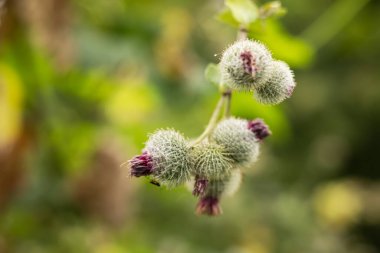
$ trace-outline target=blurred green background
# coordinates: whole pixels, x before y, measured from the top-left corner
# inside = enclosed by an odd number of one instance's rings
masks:
[[[217,63],[223,49],[235,40],[236,30],[214,18],[223,8],[223,0],[177,0],[2,0],[0,32],[0,253],[23,252],[168,253],[206,252],[253,253],[372,253],[380,251],[380,183],[379,179],[380,125],[380,2],[367,0],[285,0],[281,3],[289,10],[285,17],[256,23],[249,35],[266,43],[276,58],[287,61],[295,71],[297,87],[292,98],[277,106],[263,106],[256,103],[248,93],[233,94],[232,109],[234,115],[247,118],[261,117],[269,124],[273,134],[262,146],[261,156],[255,167],[246,173],[240,190],[234,197],[222,199],[223,216],[217,217],[199,217],[193,213],[197,201],[184,187],[168,191],[150,184],[148,180],[129,178],[127,168],[120,165],[142,150],[147,133],[159,128],[173,127],[193,138],[202,132],[218,98],[218,89],[204,79],[204,70],[209,62]]]

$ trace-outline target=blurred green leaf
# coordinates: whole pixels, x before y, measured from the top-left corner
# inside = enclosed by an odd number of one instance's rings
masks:
[[[211,63],[209,64],[208,64],[205,70],[205,76],[207,80],[213,84],[218,86],[221,82],[221,76],[220,69],[218,64]]]
[[[148,84],[146,80],[142,79],[131,79],[123,81],[123,83],[119,85],[114,93],[110,98],[105,105],[105,112],[108,119],[112,124],[125,127],[140,124],[145,121],[148,120],[151,115],[160,108],[160,100],[155,91],[154,87]]]
[[[225,4],[231,11],[234,18],[241,24],[245,26],[249,25],[257,19],[259,14],[257,6],[251,1],[249,0],[225,0]]]
[[[316,48],[320,48],[331,40],[336,34],[340,32],[343,27],[350,23],[357,13],[362,10],[362,8],[366,6],[369,0],[342,0],[338,1],[334,1],[328,9],[314,22],[303,32],[302,37],[306,40],[313,44]]]
[[[232,26],[233,27],[237,28],[239,27],[239,23],[234,17],[230,9],[223,9],[218,15],[217,13],[216,19],[222,22]]]
[[[277,17],[285,15],[287,11],[282,5],[280,1],[272,1],[260,6],[259,11],[259,15],[261,19],[265,19],[271,17]]]
[[[290,65],[294,67],[304,67],[310,64],[314,57],[315,51],[313,47],[308,43],[300,38],[293,36],[286,31],[284,27],[280,23],[275,20],[265,20],[267,21],[257,22],[251,25],[250,30],[250,37],[261,41],[267,45],[272,52],[274,57],[281,60],[286,61]]]
[[[49,131],[49,141],[51,150],[54,150],[54,155],[60,160],[60,165],[63,169],[66,175],[75,175],[83,170],[97,146],[97,126],[91,125],[81,121],[67,121],[63,119],[55,119]]]

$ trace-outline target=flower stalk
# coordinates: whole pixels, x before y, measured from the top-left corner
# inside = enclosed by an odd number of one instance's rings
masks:
[[[193,147],[200,143],[208,137],[212,132],[216,125],[218,121],[218,118],[225,102],[226,100],[226,96],[222,95],[217,104],[209,121],[204,131],[191,145]]]

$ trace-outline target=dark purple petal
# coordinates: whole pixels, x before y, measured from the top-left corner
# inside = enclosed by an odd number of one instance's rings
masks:
[[[203,214],[213,216],[221,215],[222,211],[219,205],[219,200],[217,197],[207,196],[202,198],[201,198],[198,203],[196,209],[196,213],[199,214]]]
[[[137,177],[151,175],[153,172],[153,162],[152,157],[146,152],[144,152],[140,155],[136,156],[130,160],[129,161],[131,172],[130,170],[131,176]]]
[[[195,178],[194,188],[192,193],[193,193],[194,196],[200,196],[204,195],[206,188],[208,184],[208,180],[204,178],[202,178],[197,175]]]
[[[252,131],[255,135],[258,140],[262,140],[270,135],[271,135],[271,131],[270,131],[268,126],[266,125],[262,119],[255,119],[253,120],[248,122],[248,129]]]
[[[240,54],[240,59],[242,60],[244,71],[248,74],[254,75],[256,72],[255,59],[253,55],[248,51],[246,51]]]

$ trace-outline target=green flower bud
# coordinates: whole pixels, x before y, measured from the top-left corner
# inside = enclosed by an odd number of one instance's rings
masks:
[[[240,170],[233,170],[230,175],[223,178],[209,181],[205,190],[205,193],[201,195],[198,203],[196,209],[196,214],[202,214],[214,216],[220,215],[223,212],[219,204],[220,198],[224,195],[231,195],[236,192],[240,185],[242,176]]]
[[[259,152],[259,144],[254,132],[248,128],[248,121],[242,119],[230,118],[222,121],[218,124],[211,136],[211,140],[220,145],[224,147],[225,151],[230,158],[234,160],[238,165],[244,165],[247,163],[253,163],[257,159]]]
[[[279,61],[273,61],[270,67],[270,76],[268,80],[262,85],[258,87],[256,87],[254,95],[257,101],[263,104],[277,104],[283,101],[291,96],[294,89],[296,85],[293,73],[285,62]]]
[[[233,160],[228,157],[223,147],[217,144],[213,143],[205,143],[195,146],[193,150],[192,155],[194,163],[194,174],[201,178],[205,178],[209,180],[214,179],[218,179],[223,178],[229,175],[231,171],[232,167]]]
[[[238,41],[224,51],[220,64],[222,80],[223,83],[234,89],[243,91],[252,90],[265,82],[268,78],[268,69],[272,60],[271,54],[265,46],[258,42],[246,39],[248,40]]]
[[[191,165],[190,148],[183,135],[174,130],[159,130],[150,136],[146,144],[146,148],[144,150],[151,158],[153,170],[152,173],[153,178],[159,182],[170,187],[175,187],[189,180],[191,173]]]
[[[241,184],[242,178],[242,174],[240,169],[234,169],[229,176],[216,180],[210,180],[206,188],[205,193],[204,195],[209,196],[217,197],[226,196],[232,196],[239,188]]]

